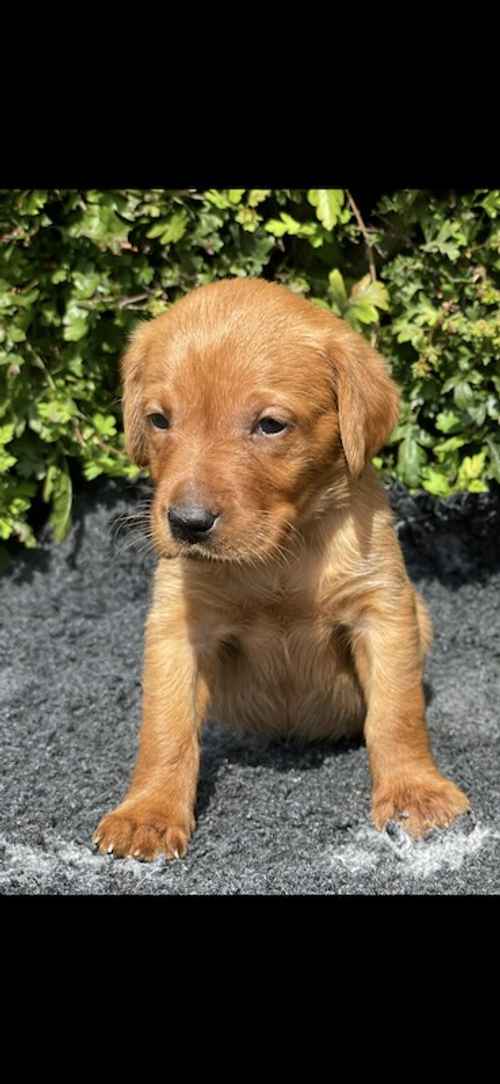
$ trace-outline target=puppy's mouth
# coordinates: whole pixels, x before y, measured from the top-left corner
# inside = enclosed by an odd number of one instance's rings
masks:
[[[163,557],[170,559],[177,559],[181,557],[191,562],[216,561],[226,560],[230,559],[223,546],[221,546],[214,542],[188,542],[166,539],[162,539],[158,547]],[[237,555],[234,555],[234,559],[237,559]]]
[[[156,548],[160,555],[166,559],[176,559],[181,558],[191,563],[218,563],[253,566],[290,556],[298,537],[295,529],[289,520],[272,520],[267,514],[261,515],[255,514],[250,531],[215,531],[202,538],[176,538],[171,531],[165,531],[163,524],[153,532]]]
[[[168,557],[181,557],[191,563],[208,564],[212,563],[253,567],[278,560],[284,560],[292,555],[293,544],[289,546],[273,543],[263,544],[252,547],[244,545],[217,543],[210,544],[206,543],[178,544],[174,551],[169,552]]]
[[[191,562],[228,562],[226,561],[240,562],[244,559],[244,555],[241,555],[237,552],[229,552],[221,547],[204,545],[199,543],[188,544],[190,545],[181,544],[176,555],[181,557]]]
[[[179,555],[190,561],[198,561],[217,560],[219,555],[212,549],[208,549],[208,547],[204,547],[200,544],[195,543],[190,545],[181,545],[179,549]]]
[[[241,565],[253,565],[269,556],[264,550],[251,550],[244,548],[231,548],[220,545],[212,545],[197,543],[188,544],[184,543],[173,544],[175,545],[161,548],[162,556],[168,559],[175,559],[182,558],[190,563],[207,564],[213,563]]]

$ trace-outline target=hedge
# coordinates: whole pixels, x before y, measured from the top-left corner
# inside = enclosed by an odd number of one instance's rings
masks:
[[[137,321],[158,315],[187,290],[221,277],[255,275],[279,281],[345,318],[385,355],[404,394],[401,420],[375,465],[416,492],[422,489],[441,497],[460,491],[486,491],[492,481],[500,482],[500,191],[441,192],[406,190],[380,195],[372,207],[348,190],[128,190],[113,191],[0,190],[0,540],[36,546],[34,511],[45,501],[54,538],[60,541],[70,529],[73,485],[103,474],[135,480],[140,472],[126,457],[121,429],[117,360],[130,331]]]

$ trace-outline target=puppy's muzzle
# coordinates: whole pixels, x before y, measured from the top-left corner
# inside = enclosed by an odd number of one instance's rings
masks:
[[[218,513],[214,513],[202,506],[194,504],[170,505],[167,516],[171,532],[175,540],[192,544],[206,540],[220,517]]]

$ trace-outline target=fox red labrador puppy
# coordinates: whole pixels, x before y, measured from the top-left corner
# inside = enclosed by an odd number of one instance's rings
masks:
[[[169,858],[184,855],[193,829],[199,761],[200,728],[208,713],[221,722],[316,740],[365,733],[373,784],[373,821],[378,830],[395,818],[416,838],[435,826],[446,826],[470,806],[465,794],[439,773],[430,751],[422,686],[423,661],[431,640],[431,623],[424,603],[408,579],[388,503],[369,460],[385,443],[398,418],[398,393],[380,356],[343,321],[279,285],[248,278],[223,280],[194,290],[158,318],[138,326],[123,360],[125,434],[130,454],[137,464],[149,466],[154,484],[152,531],[159,558],[146,632],[143,722],[137,763],[125,800],[101,820],[93,840],[102,853],[151,859],[162,852]]]

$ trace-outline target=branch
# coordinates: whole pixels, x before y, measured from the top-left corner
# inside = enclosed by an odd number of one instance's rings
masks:
[[[81,308],[91,310],[96,310],[98,305],[104,305],[108,307],[122,309],[135,303],[145,300],[152,295],[153,291],[149,290],[139,294],[119,298],[113,297],[98,297],[93,300],[81,300],[74,298],[74,303]]]
[[[364,238],[366,247],[370,274],[373,282],[377,281],[373,249],[370,243],[368,233],[360,212],[356,204],[349,191],[347,191],[348,200]]]
[[[350,192],[346,190],[349,203],[354,214],[359,228],[363,235],[367,252],[367,256],[370,275],[373,282],[377,281],[373,248],[370,242],[368,232],[360,212]],[[374,328],[371,333],[371,341],[372,345],[376,345],[376,332]]]
[[[145,300],[150,296],[152,291],[148,291],[139,294],[121,298],[117,303],[117,308],[123,308],[137,302]]]

